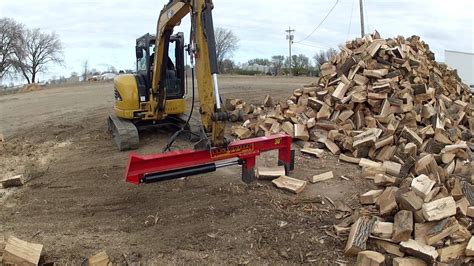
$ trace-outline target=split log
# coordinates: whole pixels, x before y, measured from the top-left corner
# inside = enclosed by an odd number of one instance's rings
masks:
[[[393,259],[393,266],[427,266],[427,263],[420,259],[412,257],[398,257]]]
[[[422,200],[419,196],[418,197],[414,191],[408,191],[402,194],[401,194],[398,200],[399,202],[400,209],[405,210],[407,210],[411,212],[415,212],[421,209],[424,203],[423,198]]]
[[[372,234],[378,237],[386,239],[391,239],[393,234],[394,228],[394,224],[390,222],[387,222],[375,221],[374,226],[373,224]]]
[[[366,243],[371,232],[373,227],[374,221],[366,217],[360,217],[356,222],[352,224],[348,239],[346,244],[345,251],[345,255],[356,255],[360,252],[366,249]]]
[[[411,184],[411,186],[414,192],[423,199],[425,199],[432,189],[436,183],[435,181],[430,179],[428,176],[424,175],[419,175],[418,177],[414,178]]]
[[[465,255],[468,256],[474,256],[474,237],[471,237],[466,248],[466,250]]]
[[[387,253],[397,256],[402,257],[404,256],[404,253],[400,251],[400,246],[391,242],[383,240],[378,239],[376,240],[375,241],[375,245],[386,252]]]
[[[38,265],[42,251],[43,245],[39,244],[31,243],[24,241],[12,236],[10,236],[7,241],[5,247],[3,254],[3,263],[7,264],[20,265]]]
[[[452,216],[456,214],[456,203],[453,198],[454,197],[446,197],[428,203],[424,203],[422,209],[423,211],[423,215],[427,221],[435,221],[443,219]]]
[[[261,180],[271,180],[285,175],[285,169],[283,166],[279,166],[277,167],[270,168],[266,167],[258,167],[257,170],[257,178]]]
[[[455,259],[458,259],[465,254],[466,248],[468,244],[469,243],[460,243],[462,244],[457,244],[448,246],[437,250],[439,254],[439,256],[438,260],[441,262],[448,262]]]
[[[21,186],[25,184],[25,180],[24,176],[20,174],[21,175],[17,175],[9,177],[8,177],[2,180],[0,180],[0,184],[4,187],[2,188],[15,187]]]
[[[383,215],[388,215],[392,213],[397,209],[398,205],[397,205],[395,196],[398,189],[397,187],[387,187],[384,191],[378,198],[376,201],[376,205],[379,209],[380,215],[385,216]]]
[[[384,190],[382,189],[378,189],[380,190],[371,190],[361,195],[360,196],[360,203],[364,205],[371,204],[375,204],[376,201],[378,197],[382,194]]]
[[[385,257],[384,255],[378,252],[367,250],[369,251],[362,251],[357,254],[357,257],[356,266],[365,266],[369,265],[371,266],[384,265]]]
[[[407,240],[409,241],[405,241],[400,243],[401,249],[404,252],[421,259],[427,263],[431,263],[435,261],[439,255],[435,248],[431,246],[421,243],[412,239]]]
[[[398,163],[390,161],[384,161],[383,163],[383,167],[388,174],[399,177],[401,171],[402,165]]]
[[[316,175],[314,175],[309,182],[314,183],[325,181],[334,178],[333,172],[331,171],[320,174]]]
[[[323,141],[323,142],[328,149],[329,150],[335,155],[341,154],[340,153],[340,148],[332,141],[327,138]]]
[[[324,150],[315,148],[311,148],[307,147],[309,148],[304,148],[300,150],[302,153],[309,154],[313,155],[319,158],[321,158],[323,156],[324,152]]]
[[[445,238],[449,236],[458,230],[460,226],[457,220],[454,217],[450,217],[452,218],[445,219],[439,222],[434,226],[433,226],[431,230],[427,232],[425,236],[425,240],[426,244],[431,245],[432,245]]]
[[[98,253],[90,257],[89,257],[87,261],[89,266],[106,266],[110,264],[110,262],[109,257],[105,251],[102,251]]]
[[[402,131],[400,135],[402,137],[407,139],[411,142],[417,144],[415,145],[421,146],[423,142],[423,139],[420,137],[413,131],[405,126]]]
[[[411,235],[413,231],[413,215],[411,211],[401,210],[395,215],[394,220],[393,232],[392,239],[396,241],[408,241],[411,237]]]
[[[349,156],[346,155],[341,153],[339,156],[339,160],[342,161],[355,164],[359,164],[360,162],[360,158],[357,158]]]
[[[309,139],[309,134],[305,125],[299,124],[294,124],[294,137],[295,139],[299,139],[304,141],[308,141]]]
[[[279,188],[293,193],[298,194],[303,191],[307,183],[306,181],[301,180],[293,178],[286,176],[280,176],[279,178],[272,180],[272,183]]]

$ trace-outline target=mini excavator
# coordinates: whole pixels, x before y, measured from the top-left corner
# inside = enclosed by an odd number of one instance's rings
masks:
[[[130,153],[125,175],[126,181],[135,184],[152,183],[215,171],[219,168],[234,165],[242,165],[242,181],[249,183],[255,180],[254,168],[257,156],[262,152],[273,150],[279,150],[278,163],[284,166],[287,174],[293,169],[294,153],[291,149],[291,137],[284,134],[241,140],[229,141],[225,136],[225,126],[228,116],[219,95],[217,57],[212,14],[213,5],[212,0],[170,0],[161,11],[158,21],[156,35],[147,34],[137,39],[136,48],[137,70],[136,74],[125,74],[117,76],[114,81],[115,105],[115,113],[109,116],[108,126],[120,151],[138,148],[139,140],[138,130],[142,127],[172,125],[178,128],[162,154],[141,155],[134,152]],[[194,105],[194,82],[195,70],[198,91],[201,128],[198,141],[193,149],[170,151],[170,145],[179,134],[188,128]],[[180,117],[185,113],[185,49],[183,33],[173,34],[173,30],[188,13],[191,18],[190,40],[186,50],[191,58],[192,72],[192,86],[193,98],[191,111],[186,121]]]

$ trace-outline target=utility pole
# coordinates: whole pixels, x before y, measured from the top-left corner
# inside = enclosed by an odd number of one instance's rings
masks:
[[[364,22],[363,3],[363,0],[359,0],[360,10],[360,14],[361,30],[361,37],[364,37],[365,33]]]
[[[293,42],[294,36],[292,33],[293,32],[296,30],[292,30],[290,26],[288,30],[286,30],[287,34],[287,39],[289,42],[289,75],[292,76],[292,67],[291,63],[292,59],[291,46]]]

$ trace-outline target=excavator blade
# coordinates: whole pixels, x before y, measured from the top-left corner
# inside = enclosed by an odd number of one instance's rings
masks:
[[[119,151],[121,151],[137,149],[139,145],[139,136],[138,131],[136,127],[132,122],[127,120],[121,119],[114,115],[109,115],[108,120],[108,130],[112,133],[113,139],[117,146]]]

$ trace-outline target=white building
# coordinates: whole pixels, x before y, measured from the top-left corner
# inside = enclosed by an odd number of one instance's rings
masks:
[[[445,50],[445,63],[451,68],[456,69],[459,76],[465,84],[471,87],[471,91],[474,91],[474,53],[461,52]]]

